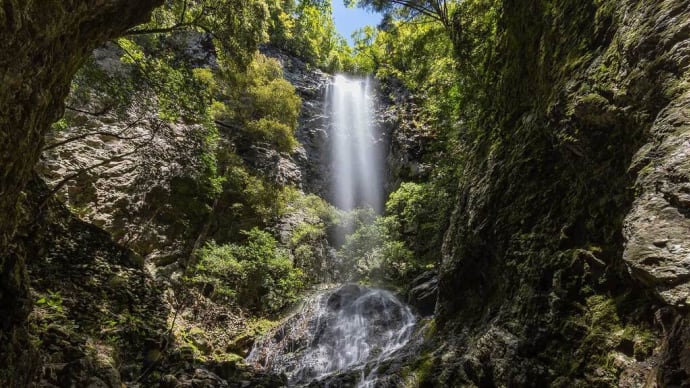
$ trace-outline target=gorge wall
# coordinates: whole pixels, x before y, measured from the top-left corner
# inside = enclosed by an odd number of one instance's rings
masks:
[[[690,374],[687,355],[688,229],[688,206],[690,110],[688,95],[690,91],[690,4],[684,1],[529,1],[503,0],[503,14],[498,23],[499,37],[490,76],[496,77],[481,105],[485,109],[474,125],[480,134],[462,152],[467,161],[462,171],[450,227],[444,243],[437,310],[437,335],[455,339],[455,345],[442,347],[426,359],[440,362],[426,364],[429,382],[454,385],[575,386],[665,386],[689,384]]]
[[[10,369],[15,369],[16,376],[30,376],[20,371],[30,368],[30,362],[18,360],[24,357],[29,358],[21,328],[30,308],[25,267],[25,250],[15,239],[17,232],[26,229],[22,190],[28,181],[38,159],[44,135],[51,123],[60,117],[71,79],[86,56],[99,44],[110,38],[120,35],[128,28],[146,20],[151,9],[163,2],[158,0],[135,1],[89,1],[85,0],[66,3],[53,1],[45,3],[4,1],[0,13],[0,29],[4,38],[0,46],[0,72],[4,86],[0,94],[0,142],[2,149],[0,188],[0,211],[3,215],[0,232],[0,313],[3,317],[1,363]],[[0,380],[12,379],[3,375]]]

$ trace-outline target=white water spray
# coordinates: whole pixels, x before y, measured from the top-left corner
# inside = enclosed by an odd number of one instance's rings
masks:
[[[352,79],[338,74],[326,92],[328,113],[331,118],[330,130],[332,151],[332,185],[334,205],[347,211],[357,207],[369,206],[380,213],[383,200],[382,193],[383,184],[382,177],[383,158],[379,132],[373,123],[373,98],[369,79]]]
[[[416,325],[416,320],[410,309],[388,291],[351,284],[315,295],[304,303],[303,308],[274,331],[256,343],[247,361],[287,375],[291,386],[297,386],[350,370],[357,374],[357,387],[369,387],[376,383],[376,370],[379,364],[390,357],[408,342]]]

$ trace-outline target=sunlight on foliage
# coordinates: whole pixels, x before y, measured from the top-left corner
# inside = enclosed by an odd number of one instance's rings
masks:
[[[295,301],[304,285],[302,271],[293,266],[286,251],[278,246],[277,241],[267,232],[255,228],[246,232],[247,242],[239,244],[218,245],[211,240],[199,253],[200,260],[194,269],[194,274],[191,281],[202,286],[213,297],[221,300],[232,301],[252,311],[271,314],[276,313]]]

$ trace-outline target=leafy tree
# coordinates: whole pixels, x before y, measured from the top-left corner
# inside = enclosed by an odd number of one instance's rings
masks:
[[[343,273],[347,274],[348,278],[356,280],[385,281],[401,282],[418,269],[418,265],[414,259],[412,252],[399,240],[397,220],[395,217],[377,217],[373,222],[362,224],[351,234],[346,237],[346,241],[336,254],[340,259]]]
[[[283,0],[275,3],[270,11],[272,20],[271,27],[269,28],[270,42],[274,45],[302,59],[311,64],[331,72],[342,71],[352,71],[351,49],[344,38],[337,32],[332,16],[332,8],[330,0],[311,1],[307,0]]]
[[[244,0],[240,1],[224,0],[168,0],[163,7],[158,8],[154,13],[150,23],[136,28],[129,31],[128,36],[139,35],[166,34],[184,32],[201,32],[209,34],[214,38],[215,45],[219,49],[218,56],[224,56],[240,65],[248,63],[259,44],[267,39],[267,30],[269,22],[269,5],[263,0]]]
[[[361,7],[386,14],[405,19],[412,19],[422,16],[438,22],[445,28],[449,28],[451,24],[451,15],[454,2],[446,0],[347,0],[348,5]]]
[[[441,179],[437,177],[428,183],[403,182],[399,188],[390,195],[386,205],[386,215],[396,220],[395,227],[395,232],[399,239],[404,242],[406,247],[414,252],[416,262],[421,266],[435,265],[439,259],[438,254],[445,230],[444,219],[447,215],[451,202],[450,190],[443,187]]]
[[[352,54],[353,58],[353,67],[360,72],[364,72],[373,73],[377,70],[382,67],[385,62],[386,54],[384,45],[380,42],[386,41],[385,35],[386,31],[380,31],[376,28],[372,26],[366,26],[355,31],[352,35],[354,45],[354,49]]]
[[[268,16],[266,3],[252,0],[239,2],[209,0],[199,1],[179,1],[175,0],[158,9],[150,23],[129,31],[129,35],[111,44],[109,49],[120,53],[119,63],[110,62],[104,66],[94,58],[80,71],[74,81],[67,115],[58,127],[69,133],[68,140],[79,140],[99,133],[137,142],[134,151],[113,155],[110,159],[91,166],[85,166],[67,177],[71,179],[88,172],[96,173],[101,166],[121,161],[135,153],[141,154],[156,146],[155,136],[181,139],[197,157],[184,165],[189,167],[188,175],[172,182],[168,200],[180,205],[171,211],[156,211],[162,221],[179,225],[178,229],[190,234],[201,233],[198,240],[202,242],[208,233],[213,234],[216,218],[209,215],[218,211],[238,225],[228,228],[236,235],[240,229],[261,225],[278,214],[284,205],[283,189],[264,181],[246,167],[236,153],[238,144],[243,147],[256,142],[268,143],[281,151],[290,152],[296,145],[294,134],[300,102],[292,86],[284,80],[278,63],[256,53],[256,46],[267,38]],[[108,116],[108,120],[129,123],[122,130],[105,132],[82,126],[83,115]],[[188,53],[189,42],[196,42],[218,56],[202,62]],[[143,124],[153,126],[152,135],[135,139],[130,130]],[[233,127],[229,142],[226,130],[221,137],[218,128]],[[183,137],[173,133],[172,128],[188,128]],[[196,195],[177,198],[178,194],[189,192],[193,187]],[[56,148],[66,144],[62,141],[48,143],[49,147]],[[224,241],[237,239],[225,234]],[[58,184],[55,189],[60,189],[66,181]]]

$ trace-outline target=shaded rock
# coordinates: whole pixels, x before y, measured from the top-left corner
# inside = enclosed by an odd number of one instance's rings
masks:
[[[257,146],[251,146],[248,151],[242,153],[243,159],[251,166],[260,172],[262,176],[276,184],[283,186],[290,185],[300,188],[302,183],[302,172],[296,163],[288,156],[280,153],[273,149]]]
[[[423,316],[427,316],[433,314],[435,309],[438,289],[438,276],[436,271],[429,271],[420,275],[412,281],[407,298],[408,303],[416,308]]]
[[[655,290],[663,301],[669,305],[682,306],[690,304],[690,231],[690,142],[690,92],[676,101],[660,113],[651,130],[651,135],[657,139],[653,146],[642,148],[635,157],[636,163],[632,168],[640,170],[636,186],[641,192],[635,201],[632,209],[626,218],[624,230],[626,239],[625,251],[623,257],[633,276],[647,286]]]
[[[657,303],[686,308],[689,282],[687,202],[689,136],[687,67],[690,9],[686,0],[640,1],[583,1],[573,8],[547,5],[543,2],[502,2],[501,33],[511,37],[508,45],[497,44],[496,61],[506,64],[490,70],[499,82],[485,91],[490,96],[468,120],[469,144],[461,144],[455,204],[443,244],[436,320],[441,337],[457,340],[433,360],[447,365],[429,372],[429,386],[613,386],[627,370],[629,381],[659,382],[660,376],[643,364],[655,365],[653,346],[658,336],[650,322]],[[687,361],[677,352],[663,361],[669,363],[668,384],[683,383]],[[633,346],[609,334],[612,328],[644,332],[651,340],[628,337]],[[603,301],[600,306],[587,305],[593,296]],[[684,342],[678,329],[677,343]]]
[[[178,386],[179,382],[177,378],[173,375],[168,374],[163,376],[162,376],[159,383],[160,384],[160,388],[175,388]]]
[[[327,305],[329,309],[335,310],[339,310],[345,307],[350,304],[360,296],[366,289],[356,284],[348,284],[338,289],[329,296],[327,300]]]
[[[660,351],[659,360],[655,372],[659,385],[663,387],[680,386],[686,386],[690,385],[690,316],[668,308],[664,313],[667,320],[664,326],[663,340]]]

